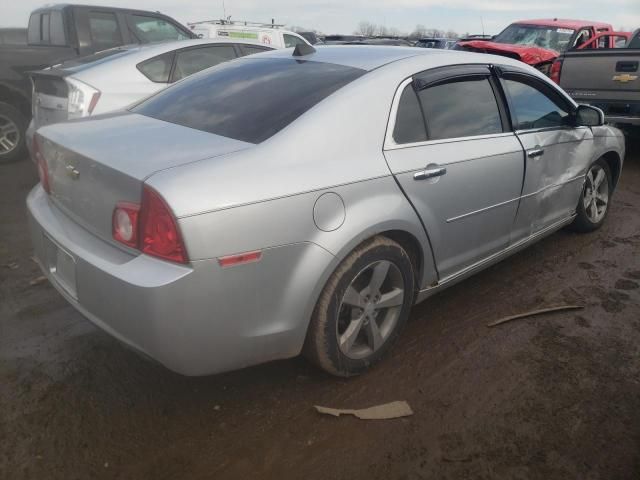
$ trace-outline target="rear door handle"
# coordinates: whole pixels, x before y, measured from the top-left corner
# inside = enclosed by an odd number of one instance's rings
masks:
[[[414,174],[414,180],[423,180],[442,176],[447,173],[447,169],[444,167],[440,167],[438,168],[434,168],[426,169],[420,172]]]
[[[536,148],[527,152],[529,158],[534,158],[542,156],[544,153],[544,149],[538,148]]]

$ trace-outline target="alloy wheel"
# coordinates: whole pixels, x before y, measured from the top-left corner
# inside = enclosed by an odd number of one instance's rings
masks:
[[[337,327],[337,335],[340,351],[346,356],[353,359],[360,359],[368,357],[381,348],[394,330],[401,312],[404,300],[405,288],[403,277],[399,268],[390,261],[382,260],[370,264],[362,270],[352,281],[346,290],[339,308]]]
[[[607,174],[603,167],[595,163],[590,169],[586,177],[583,199],[583,205],[587,216],[590,221],[595,224],[600,222],[605,215],[608,207],[609,195],[609,183],[607,178]]]
[[[0,114],[0,155],[4,155],[10,153],[18,146],[20,139],[20,135],[18,127],[13,120],[6,116]]]

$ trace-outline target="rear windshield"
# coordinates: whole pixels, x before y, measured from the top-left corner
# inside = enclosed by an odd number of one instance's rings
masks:
[[[260,143],[280,131],[308,110],[335,91],[364,74],[365,70],[327,63],[297,60],[292,58],[262,59],[238,59],[188,78],[152,97],[131,110],[137,113],[172,123],[251,143]]]

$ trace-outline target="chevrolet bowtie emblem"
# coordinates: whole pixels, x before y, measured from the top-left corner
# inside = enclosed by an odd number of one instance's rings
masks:
[[[68,165],[67,164],[66,169],[67,174],[70,178],[75,180],[79,178],[80,174],[80,172],[72,165]]]
[[[638,75],[622,74],[621,75],[617,75],[613,77],[613,80],[625,83],[638,79]]]

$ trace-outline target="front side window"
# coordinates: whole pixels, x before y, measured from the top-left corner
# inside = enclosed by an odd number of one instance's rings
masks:
[[[489,80],[486,76],[478,76],[453,80],[423,89],[418,94],[423,109],[427,127],[428,140],[433,140],[503,133],[501,117],[495,96]]]
[[[88,13],[90,32],[94,49],[98,51],[122,45],[123,41],[115,13],[105,12],[97,12],[93,11]]]
[[[138,70],[150,80],[156,83],[168,83],[173,61],[173,53],[166,53],[142,62],[137,65]]]
[[[185,33],[181,31],[175,26],[163,19],[139,15],[131,15],[131,22],[134,34],[142,43],[146,43],[171,40],[183,40],[189,38]]]
[[[289,48],[294,47],[299,44],[305,44],[305,42],[300,38],[296,36],[288,34],[283,34],[285,44],[285,48]]]
[[[393,140],[398,144],[403,144],[419,142],[427,140],[426,129],[420,106],[413,85],[410,84],[405,87],[400,99],[393,133]]]
[[[177,53],[177,57],[175,69],[173,76],[172,81],[176,81],[210,67],[229,60],[236,58],[235,50],[232,45],[221,45],[192,49],[182,51]]]
[[[570,115],[567,106],[551,92],[544,92],[533,84],[524,80],[506,78],[503,82],[505,90],[510,100],[510,105],[515,130],[562,127],[568,125]]]
[[[133,108],[133,112],[168,122],[251,143],[260,143],[280,131],[314,106],[339,89],[363,75],[365,71],[361,69],[322,62],[301,61],[291,58],[246,58],[220,65],[209,71],[194,75],[150,98]]]

